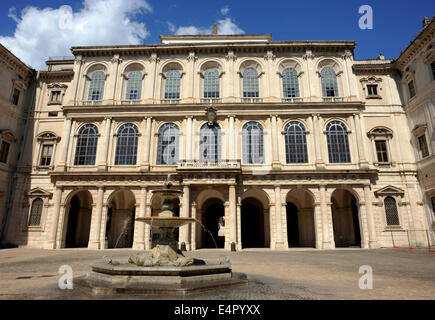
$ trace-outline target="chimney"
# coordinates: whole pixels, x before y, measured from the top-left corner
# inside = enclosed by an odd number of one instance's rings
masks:
[[[217,24],[213,24],[213,35],[217,35],[218,33],[218,28]]]

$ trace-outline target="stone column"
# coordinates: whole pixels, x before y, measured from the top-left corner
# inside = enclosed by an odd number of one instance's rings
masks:
[[[64,140],[63,145],[63,151],[61,160],[58,166],[57,172],[58,171],[66,171],[67,167],[68,154],[70,138],[71,134],[72,122],[72,118],[66,118],[66,124]]]
[[[57,248],[56,241],[56,237],[58,229],[59,217],[62,198],[62,189],[58,187],[56,187],[54,197],[54,202],[53,215],[51,223],[51,229],[49,234],[49,238],[47,242],[47,249],[55,249]]]
[[[275,115],[271,115],[272,133],[272,138],[271,136],[272,142],[272,169],[275,170],[279,170],[280,168],[279,154],[278,145],[278,137],[277,120],[277,116]]]
[[[333,240],[332,219],[331,202],[326,199],[326,185],[320,185],[320,202],[322,214],[322,222],[323,246],[322,244],[323,249],[328,249],[336,247]],[[331,222],[331,227],[329,226]]]
[[[135,226],[134,229],[134,236],[133,249],[138,250],[144,250],[145,248],[145,223],[143,222],[138,221],[134,221]],[[136,217],[145,217],[146,213],[147,189],[146,187],[141,187],[140,198],[140,203],[138,212],[136,213]]]
[[[314,205],[314,221],[315,241],[316,249],[322,249],[322,237],[321,239],[322,231],[322,218],[321,203],[319,202],[315,202]]]
[[[236,160],[235,134],[234,129],[235,131],[234,124],[234,115],[230,115],[229,118],[229,155],[228,159],[232,161],[235,160]]]
[[[146,121],[146,128],[144,146],[144,160],[142,164],[141,165],[141,172],[145,172],[149,171],[150,158],[151,138],[152,122],[152,118],[147,116]]]
[[[281,193],[281,189],[279,185],[274,185],[275,191],[275,220],[276,238],[275,236],[276,241],[275,248],[277,249],[281,249],[285,247],[284,240],[283,242],[282,223],[282,211]]]
[[[106,117],[105,120],[105,130],[103,139],[102,144],[102,148],[100,161],[98,165],[98,171],[107,171],[108,161],[108,147],[110,142],[111,126],[111,117]]]
[[[103,200],[102,212],[102,216],[100,228],[100,249],[106,249],[108,248],[108,244],[106,240],[106,227],[108,216],[108,205]]]
[[[372,207],[372,200],[370,190],[370,185],[364,185],[364,196],[366,211],[368,227],[369,235],[369,247],[372,248],[378,248],[379,246],[377,239],[376,233],[375,222]]]
[[[190,117],[187,117],[186,129],[186,133],[185,146],[186,147],[185,154],[185,159],[188,163],[189,162],[192,160],[192,117],[188,116]]]
[[[229,201],[226,201],[224,204],[224,209],[225,215],[224,213],[225,221],[225,237],[224,246],[225,250],[230,250],[230,233],[228,227],[228,221],[230,221],[230,205]]]
[[[147,224],[145,226],[145,250],[151,250],[152,243],[152,236],[151,231],[152,233],[151,226]],[[152,212],[150,211],[152,210],[150,201],[147,196],[146,206],[145,213],[146,218],[147,217],[151,217]]]
[[[102,187],[98,187],[97,201],[96,205],[96,209],[92,211],[91,220],[90,233],[90,237],[88,247],[90,249],[100,249],[100,237],[101,225],[103,205],[104,193],[104,188]]]
[[[229,228],[230,232],[230,240],[229,238],[230,250],[232,245],[234,242],[234,251],[237,247],[237,228],[236,207],[236,187],[234,184],[230,184],[229,189],[229,208],[230,212],[229,213],[230,217],[229,221],[226,221],[226,228]]]
[[[191,227],[191,250],[196,250],[196,244],[197,240],[196,237],[197,223],[193,223]],[[192,202],[191,207],[191,217],[197,219],[197,215],[196,210],[197,212],[197,206],[196,202]]]
[[[237,202],[236,211],[236,217],[237,235],[237,249],[238,251],[242,250],[242,246],[241,231],[241,205],[240,198]]]
[[[182,217],[186,218],[190,217],[190,186],[188,185],[184,185],[183,188],[183,194],[181,216]],[[181,227],[180,226],[179,233],[179,242],[181,247],[184,242],[186,250],[191,250],[190,245],[189,237],[190,231],[190,224],[188,224]]]
[[[313,130],[313,136],[315,149],[316,161],[315,159],[316,168],[320,169],[324,169],[325,168],[325,164],[322,158],[322,152],[321,133],[319,122],[319,115],[317,114],[313,114],[312,116]]]
[[[368,169],[369,168],[367,160],[365,158],[365,151],[363,145],[363,138],[361,128],[360,118],[360,114],[353,114],[353,120],[354,118],[356,136],[359,159],[360,168],[364,169]]]

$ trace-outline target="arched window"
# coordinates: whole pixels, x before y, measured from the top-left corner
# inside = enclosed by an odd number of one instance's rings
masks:
[[[158,142],[157,159],[157,164],[164,165],[172,165],[177,164],[178,159],[179,139],[179,130],[178,126],[172,123],[167,123],[162,126],[159,130]]]
[[[103,100],[104,89],[105,81],[105,76],[106,78],[104,71],[96,71],[92,74],[91,79],[91,81],[89,87],[88,100],[92,100],[94,101],[99,100]]]
[[[29,226],[38,226],[40,225],[43,207],[43,200],[40,198],[36,198],[32,203],[29,221]]]
[[[287,68],[282,72],[283,92],[284,98],[300,97],[299,96],[299,91],[298,76],[296,70],[293,68]]]
[[[132,71],[128,73],[128,77],[126,91],[126,100],[136,100],[141,99],[142,81],[142,79],[143,75],[141,71]]]
[[[259,164],[264,163],[263,133],[263,127],[257,122],[252,121],[247,123],[243,127],[242,131],[243,143],[243,162],[249,164]]]
[[[386,217],[387,225],[399,225],[399,220],[396,202],[394,198],[390,196],[389,196],[384,199],[384,204]]]
[[[117,144],[115,158],[115,165],[135,165],[137,158],[138,133],[138,129],[136,125],[129,123],[121,126],[118,131]]]
[[[292,121],[286,125],[285,130],[285,137],[286,159],[287,163],[307,163],[308,161],[307,149],[306,134],[305,128],[302,123],[296,121]]]
[[[180,81],[181,75],[179,70],[173,69],[168,71],[167,71],[166,75],[165,90],[165,99],[179,99],[180,97]]]
[[[78,134],[76,150],[74,165],[95,165],[98,137],[98,130],[96,126],[92,124],[87,124],[80,129]]]
[[[204,73],[204,98],[219,98],[220,93],[219,72],[217,69],[207,69]]]
[[[255,98],[259,97],[259,89],[258,74],[256,70],[252,68],[247,68],[243,73],[243,97],[248,98]]]
[[[347,128],[342,122],[338,121],[331,121],[327,126],[327,139],[329,159],[329,163],[346,163],[351,161],[350,156],[350,152],[349,148]]]
[[[219,125],[215,124],[211,125],[205,124],[200,128],[200,160],[212,160],[216,161],[220,159],[220,152],[221,136],[220,129]]]
[[[321,74],[322,93],[324,98],[325,97],[338,97],[338,90],[336,74],[333,68],[329,67],[324,67],[321,71],[320,76]]]

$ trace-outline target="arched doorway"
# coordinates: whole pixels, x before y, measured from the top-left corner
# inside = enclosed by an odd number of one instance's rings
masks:
[[[315,232],[313,198],[311,194],[306,189],[296,189],[290,191],[287,196],[286,202],[287,238],[289,247],[316,247],[316,236]]]
[[[332,194],[331,198],[332,206],[332,213],[335,247],[361,247],[361,242],[360,225],[358,205],[357,199],[350,191],[343,189],[336,189]]]
[[[242,248],[261,248],[270,247],[270,242],[268,222],[268,217],[264,214],[264,210],[263,206],[261,202],[255,198],[246,198],[242,200],[241,211],[241,236]]]
[[[106,225],[106,238],[108,242],[108,248],[131,248],[133,244],[135,209],[135,198],[132,192],[128,190],[118,190],[111,195],[108,202],[108,213]]]
[[[74,248],[87,247],[89,242],[90,228],[92,212],[92,198],[91,194],[87,191],[80,191],[72,197],[69,203],[69,207],[67,220],[67,224],[65,238],[65,248]]]
[[[201,248],[220,248],[224,248],[225,242],[225,234],[224,230],[225,224],[225,211],[223,202],[219,199],[215,198],[211,198],[206,200],[202,206],[201,218],[203,226],[206,230],[202,229],[201,236]]]

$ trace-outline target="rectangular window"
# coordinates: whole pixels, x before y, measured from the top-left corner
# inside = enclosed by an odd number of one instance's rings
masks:
[[[40,166],[48,166],[51,164],[53,149],[53,145],[43,145],[42,149],[40,162]]]
[[[416,93],[414,83],[414,81],[410,81],[408,84],[408,86],[410,98],[414,97]]]
[[[53,91],[51,92],[50,101],[52,103],[56,103],[60,102],[61,96],[61,91]]]
[[[19,102],[20,92],[21,91],[16,88],[14,88],[12,99],[12,103],[17,106],[18,106]]]
[[[378,162],[381,163],[387,163],[388,161],[387,145],[385,140],[376,140],[375,142],[377,157]]]
[[[428,156],[429,155],[429,151],[425,135],[423,135],[418,137],[418,141],[422,157],[423,158]]]
[[[367,85],[367,88],[368,96],[377,96],[378,94],[377,89],[377,85]]]
[[[433,80],[435,80],[435,61],[431,63],[432,74]]]
[[[0,149],[0,162],[5,163],[7,163],[8,154],[10,146],[10,144],[3,140]]]

